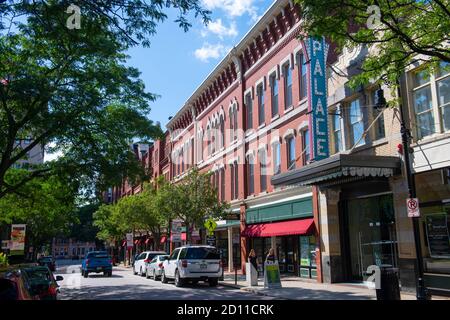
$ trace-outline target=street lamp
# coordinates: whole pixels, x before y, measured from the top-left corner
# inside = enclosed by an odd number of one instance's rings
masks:
[[[416,198],[416,189],[414,176],[412,174],[410,159],[410,152],[409,141],[412,136],[410,131],[407,127],[405,121],[403,106],[401,99],[400,83],[397,78],[397,91],[400,115],[401,133],[406,176],[408,188],[409,198]],[[416,264],[416,296],[417,300],[428,300],[429,296],[424,283],[423,274],[423,259],[421,249],[421,243],[419,225],[419,217],[412,217],[414,237],[415,238]],[[383,89],[379,88],[376,92],[375,97],[375,108],[381,108],[386,106]]]

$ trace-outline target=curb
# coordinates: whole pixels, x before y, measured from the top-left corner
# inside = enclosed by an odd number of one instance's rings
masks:
[[[231,287],[237,289],[241,289],[242,291],[243,287],[242,286],[229,283],[225,282],[219,282],[219,284],[223,285],[221,286]]]

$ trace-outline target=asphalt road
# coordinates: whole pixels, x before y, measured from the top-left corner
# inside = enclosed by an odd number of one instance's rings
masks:
[[[131,268],[114,268],[112,277],[104,277],[103,274],[90,274],[88,278],[83,278],[80,273],[79,264],[73,265],[60,265],[54,275],[61,275],[65,278],[60,283],[60,294],[58,298],[61,300],[270,300],[274,298],[260,296],[225,286],[210,287],[207,283],[200,282],[196,285],[188,284],[184,287],[180,288],[175,287],[172,280],[166,284],[133,274]]]

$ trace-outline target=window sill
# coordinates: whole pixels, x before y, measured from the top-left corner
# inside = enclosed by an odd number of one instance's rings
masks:
[[[294,106],[292,105],[290,106],[289,107],[285,109],[285,114],[293,110],[294,108]]]
[[[275,114],[275,116],[271,118],[271,122],[273,122],[281,117],[280,116],[278,113],[276,116]]]
[[[427,136],[416,141],[410,144],[412,148],[417,147],[417,146],[426,144],[450,138],[450,132],[443,132],[445,133],[440,133]]]

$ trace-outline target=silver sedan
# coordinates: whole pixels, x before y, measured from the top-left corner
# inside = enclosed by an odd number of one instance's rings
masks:
[[[154,280],[156,280],[161,276],[163,268],[163,261],[167,260],[169,256],[170,255],[157,255],[147,264],[146,271],[146,278],[150,278],[150,277]]]

